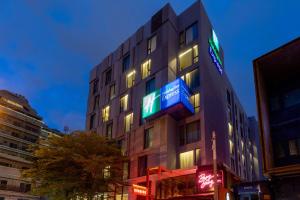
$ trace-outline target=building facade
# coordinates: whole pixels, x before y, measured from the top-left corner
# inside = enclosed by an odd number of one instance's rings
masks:
[[[261,135],[263,158],[263,171],[271,180],[273,191],[273,198],[277,200],[286,199],[294,200],[295,199],[300,199],[300,136],[300,83],[299,79],[300,73],[300,62],[299,58],[300,50],[300,38],[298,38],[258,58],[253,61],[255,79],[259,124],[261,131]]]
[[[212,131],[216,132],[216,141],[217,159],[222,180],[222,187],[229,191],[232,184],[239,181],[255,179],[251,170],[250,151],[253,143],[249,143],[248,118],[233,89],[226,75],[224,64],[223,52],[216,34],[208,18],[201,2],[197,1],[178,16],[168,4],[152,16],[151,20],[142,26],[113,52],[103,59],[101,63],[93,68],[90,74],[89,94],[87,107],[86,128],[108,137],[117,139],[124,153],[129,156],[130,162],[124,166],[125,174],[129,187],[121,190],[129,195],[123,198],[135,199],[144,198],[132,191],[131,184],[147,186],[146,179],[147,169],[156,169],[163,166],[164,172],[150,175],[150,183],[151,195],[157,199],[175,198],[179,196],[188,196],[211,195],[212,188],[203,184],[204,188],[199,187],[202,169],[207,172],[205,178],[209,177],[212,170]],[[189,103],[185,100],[189,96]],[[178,99],[170,101],[173,97]]]
[[[32,154],[28,148],[28,146],[36,143],[41,138],[47,138],[49,134],[55,134],[55,132],[44,125],[42,119],[30,105],[26,98],[20,95],[4,90],[0,90],[0,200],[27,200],[40,199],[39,197],[30,195],[31,185],[30,181],[25,179],[21,178],[21,169],[26,169],[30,167],[32,158]]]

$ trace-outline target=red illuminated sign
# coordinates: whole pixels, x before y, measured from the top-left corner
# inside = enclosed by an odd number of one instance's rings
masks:
[[[133,184],[132,186],[133,188],[133,193],[137,195],[146,196],[147,194],[147,188],[143,186]]]
[[[214,182],[214,176],[212,171],[210,170],[208,171],[203,171],[198,173],[197,179],[198,187],[200,191],[209,191],[213,190]],[[222,184],[223,184],[223,171],[218,171],[217,176],[217,183]]]

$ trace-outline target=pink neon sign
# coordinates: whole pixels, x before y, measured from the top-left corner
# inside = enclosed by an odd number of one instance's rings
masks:
[[[214,183],[214,176],[211,171],[204,171],[199,173],[197,178],[198,178],[197,182],[199,187],[199,189],[204,190],[209,190],[213,189]],[[222,184],[223,184],[223,175],[222,171],[219,171],[217,175],[217,183]]]

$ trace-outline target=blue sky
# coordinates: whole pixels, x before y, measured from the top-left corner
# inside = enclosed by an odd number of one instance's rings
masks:
[[[173,0],[169,1],[161,0],[93,0],[89,1],[47,0],[40,1],[36,0],[19,1],[15,0],[1,0],[0,5],[0,89],[7,89],[26,96],[31,104],[44,119],[49,126],[61,130],[67,124],[72,130],[83,129],[85,125],[85,116],[87,101],[89,71],[104,57],[139,28],[143,24],[158,10],[165,4],[170,2],[175,11],[179,14],[196,0]],[[252,64],[253,59],[295,38],[300,36],[300,0],[202,0],[225,52],[225,67],[228,75],[248,114],[255,115],[256,111]]]

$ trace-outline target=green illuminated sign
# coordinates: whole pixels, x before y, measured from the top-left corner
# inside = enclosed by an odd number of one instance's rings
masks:
[[[156,113],[156,112],[160,111],[161,107],[160,102],[160,89],[157,90],[151,93],[143,98],[142,119],[143,118],[145,118]]]
[[[219,55],[219,49],[220,51],[219,43],[218,39],[213,29],[212,31],[212,38],[209,39],[209,43],[212,49],[214,54],[215,54],[217,60],[220,64],[221,66],[222,64],[222,63],[221,59]]]

